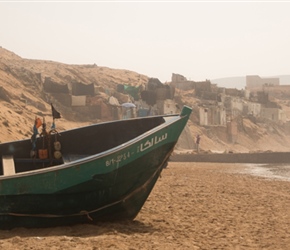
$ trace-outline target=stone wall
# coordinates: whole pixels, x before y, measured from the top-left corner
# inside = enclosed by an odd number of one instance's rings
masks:
[[[253,163],[260,164],[265,163],[263,164],[272,163],[290,163],[290,152],[270,152],[268,153],[243,153],[211,154],[175,154],[170,157],[170,161],[181,162],[208,162],[229,163]]]

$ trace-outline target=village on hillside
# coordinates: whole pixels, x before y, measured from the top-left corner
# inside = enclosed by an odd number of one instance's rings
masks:
[[[116,89],[107,91],[103,88],[97,86],[93,83],[88,84],[74,81],[70,84],[65,84],[54,82],[49,78],[45,78],[44,82],[40,86],[48,101],[53,102],[58,102],[65,106],[70,107],[75,111],[90,116],[95,119],[106,120],[112,120],[125,119],[153,115],[174,114],[179,112],[180,106],[184,104],[191,106],[192,103],[183,103],[180,96],[181,92],[192,91],[192,99],[198,100],[197,105],[192,107],[198,115],[198,124],[201,126],[226,126],[230,141],[234,142],[237,136],[238,130],[238,124],[242,116],[246,116],[254,122],[258,120],[264,122],[269,121],[279,123],[285,123],[288,121],[286,113],[278,103],[274,101],[277,96],[281,101],[282,95],[287,99],[287,91],[290,96],[290,86],[286,85],[279,85],[279,78],[262,78],[258,76],[251,75],[246,77],[247,82],[245,89],[239,90],[235,88],[221,88],[207,80],[199,82],[189,81],[182,75],[173,73],[171,82],[163,84],[156,78],[149,78],[147,84],[136,86],[121,84],[116,85]]]
[[[0,73],[1,78],[0,97],[1,102],[16,119],[29,119],[21,124],[28,124],[16,133],[10,118],[9,135],[2,135],[3,138],[21,138],[29,136],[31,129],[28,125],[33,122],[35,115],[42,117],[49,116],[49,109],[51,102],[58,109],[64,118],[59,125],[62,130],[72,126],[76,122],[96,123],[104,121],[127,119],[147,116],[179,113],[183,105],[187,105],[193,109],[189,124],[191,131],[186,135],[193,140],[197,133],[203,133],[201,149],[232,148],[238,146],[238,150],[265,148],[263,141],[275,131],[277,136],[271,139],[276,140],[277,148],[284,150],[290,142],[285,143],[285,138],[290,118],[290,85],[280,85],[279,78],[263,78],[257,75],[246,75],[246,87],[242,89],[220,87],[209,80],[201,81],[193,81],[180,74],[172,73],[171,81],[163,83],[157,78],[150,77],[126,70],[116,70],[95,65],[69,65],[48,61],[24,59],[7,50],[1,48]],[[245,136],[253,137],[248,131],[256,129],[246,129],[250,122],[254,124],[272,124],[283,127],[283,131],[265,127],[259,132],[260,146],[254,145]],[[7,115],[3,112],[2,124],[8,124]],[[192,144],[186,148],[192,149],[196,146]],[[244,139],[240,134],[244,133]]]
[[[201,82],[188,81],[184,76],[177,74],[173,74],[172,79],[171,86],[184,91],[193,89],[195,98],[200,99],[197,107],[198,111],[198,123],[202,126],[226,126],[229,141],[235,144],[238,134],[238,129],[239,123],[242,123],[242,117],[247,117],[253,122],[272,122],[282,124],[287,123],[289,114],[282,109],[281,105],[274,101],[277,97],[280,101],[284,99],[287,106],[289,106],[287,99],[290,95],[290,85],[279,85],[279,78],[262,78],[256,75],[252,75],[246,76],[246,84],[245,89],[239,90],[235,88],[222,88],[212,83],[208,80]]]

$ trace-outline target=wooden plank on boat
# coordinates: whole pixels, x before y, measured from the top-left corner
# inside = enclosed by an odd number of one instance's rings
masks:
[[[3,155],[2,158],[3,173],[5,176],[14,175],[15,173],[15,167],[14,160],[12,155]]]

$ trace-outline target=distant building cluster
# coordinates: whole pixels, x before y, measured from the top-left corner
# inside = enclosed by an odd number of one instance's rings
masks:
[[[246,76],[246,88],[242,90],[231,88],[218,87],[217,84],[212,84],[209,80],[194,82],[181,75],[173,73],[170,83],[163,84],[156,78],[149,78],[147,83],[139,86],[133,86],[121,83],[117,85],[115,89],[100,86],[95,83],[85,83],[72,81],[68,84],[59,83],[54,81],[49,77],[45,78],[42,84],[42,90],[47,93],[65,106],[69,107],[78,112],[89,114],[92,119],[113,120],[154,115],[171,114],[178,112],[178,106],[176,103],[179,97],[175,95],[176,90],[181,90],[185,91],[192,90],[193,96],[199,100],[195,108],[198,110],[198,121],[201,126],[226,126],[233,139],[242,116],[247,116],[253,119],[267,119],[277,122],[286,122],[286,117],[282,109],[274,102],[270,100],[269,96],[272,91],[266,91],[270,88],[279,86],[279,78],[264,78],[254,75]]]
[[[153,115],[170,114],[176,113],[176,107],[174,99],[174,88],[166,84],[161,83],[157,78],[149,78],[147,84],[139,86],[133,86],[126,84],[118,84],[115,89],[103,87],[101,87],[94,83],[84,83],[71,80],[69,84],[60,83],[54,81],[49,77],[45,77],[44,81],[41,87],[44,93],[49,93],[51,97],[55,99],[63,105],[81,113],[89,114],[90,117],[94,119],[109,120],[116,120]]]
[[[234,142],[238,131],[237,127],[241,121],[241,117],[246,116],[254,120],[257,119],[267,119],[276,122],[286,122],[286,118],[285,114],[281,108],[277,103],[270,101],[268,92],[265,91],[265,87],[274,86],[279,86],[279,78],[262,78],[258,76],[247,76],[247,86],[245,90],[239,90],[235,89],[218,87],[216,84],[213,84],[208,80],[201,82],[188,81],[184,76],[177,74],[172,74],[172,80],[171,84],[177,89],[186,90],[194,90],[195,97],[199,99],[200,102],[198,106],[199,118],[199,124],[203,126],[213,126],[218,125],[227,127],[231,140]]]
[[[264,86],[276,86],[280,85],[280,81],[279,78],[261,78],[260,76],[256,75],[250,75],[246,76],[246,88],[249,89],[258,89],[262,90]]]

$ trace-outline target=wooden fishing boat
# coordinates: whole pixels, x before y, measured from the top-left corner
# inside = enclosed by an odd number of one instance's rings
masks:
[[[135,218],[145,202],[167,162],[181,133],[185,126],[191,113],[191,108],[184,106],[180,114],[147,117],[101,123],[56,133],[55,128],[48,133],[42,133],[35,138],[35,144],[36,150],[31,153],[32,143],[31,139],[9,142],[0,144],[0,155],[2,159],[0,170],[0,228],[5,229],[16,227],[42,227],[66,225],[81,223],[95,223],[106,220],[131,220]]]

